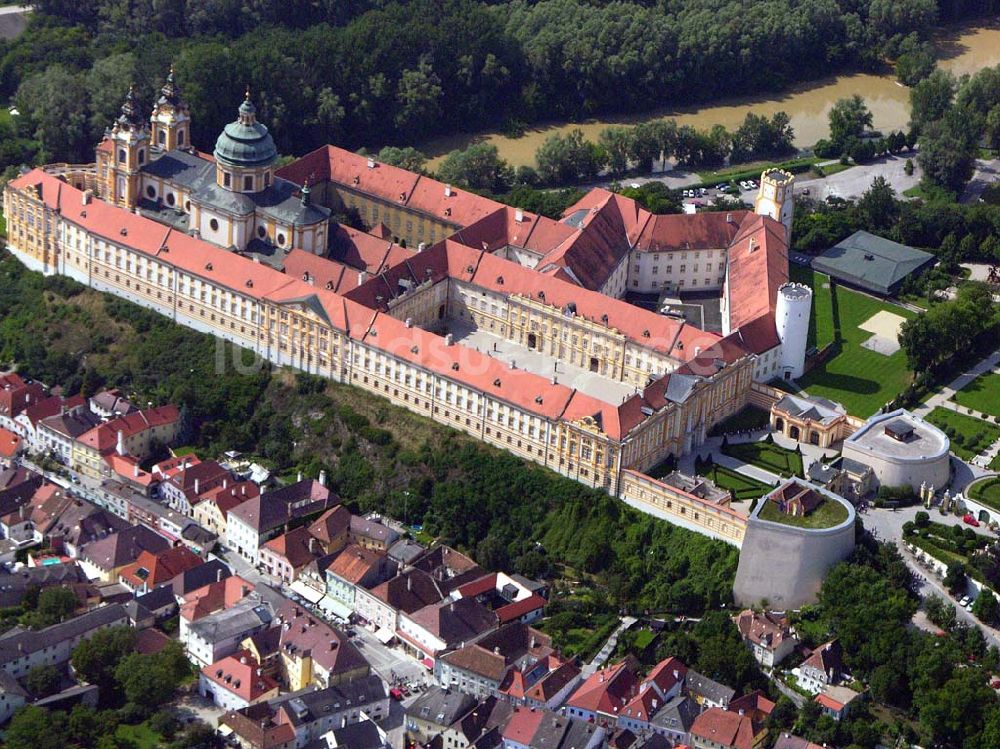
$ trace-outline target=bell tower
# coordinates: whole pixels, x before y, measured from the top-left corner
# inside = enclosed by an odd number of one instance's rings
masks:
[[[791,243],[791,237],[794,207],[793,190],[794,177],[791,173],[776,169],[762,172],[758,193],[755,199],[754,206],[755,213],[768,216],[782,223],[786,230],[786,242]]]
[[[154,158],[167,151],[190,147],[190,114],[188,106],[181,96],[181,91],[175,80],[174,68],[171,66],[167,79],[153,108],[150,119],[152,152]]]
[[[106,136],[98,153],[107,164],[104,170],[99,157],[99,173],[106,180],[101,195],[110,202],[134,209],[139,197],[140,181],[140,170],[149,161],[150,143],[149,130],[136,102],[134,87],[130,86],[119,116]]]

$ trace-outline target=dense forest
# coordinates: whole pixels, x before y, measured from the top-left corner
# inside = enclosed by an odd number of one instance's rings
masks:
[[[20,38],[0,45],[0,98],[12,99],[40,115],[19,118],[18,133],[4,133],[2,165],[34,159],[40,142],[46,159],[83,159],[111,120],[129,83],[135,83],[141,100],[150,104],[171,62],[195,114],[194,141],[208,149],[225,123],[231,120],[243,86],[251,83],[261,119],[270,125],[282,153],[300,154],[322,143],[335,142],[350,148],[413,144],[438,134],[497,126],[513,131],[537,120],[645,110],[657,106],[705,101],[721,96],[771,90],[847,68],[877,69],[889,59],[918,55],[922,42],[938,24],[995,11],[997,0],[645,0],[598,2],[594,0],[414,0],[407,2],[380,0],[36,0],[29,28]]]

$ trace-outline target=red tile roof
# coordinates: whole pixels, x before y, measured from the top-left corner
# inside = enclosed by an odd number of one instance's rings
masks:
[[[753,749],[754,741],[757,731],[749,716],[743,715],[714,707],[697,716],[690,730],[690,735],[727,748],[738,749]]]
[[[20,448],[21,442],[21,438],[12,432],[4,428],[0,428],[0,457],[9,459],[13,457]]]
[[[750,213],[744,218],[730,246],[728,255],[727,288],[729,303],[729,329],[734,330],[774,311],[778,288],[789,280],[787,249],[784,226],[771,218]]]
[[[581,710],[608,715],[617,716],[625,705],[630,700],[638,686],[638,680],[633,670],[625,660],[614,665],[599,669],[581,684],[570,697],[566,704]]]
[[[183,598],[180,605],[180,614],[185,620],[192,622],[219,610],[231,607],[241,600],[250,592],[254,590],[254,584],[237,575],[232,575],[219,581],[214,582],[189,592]]]
[[[202,668],[200,673],[219,688],[229,692],[251,704],[278,689],[278,683],[269,676],[261,673],[259,664],[249,650],[240,650],[233,654]]]
[[[542,721],[548,713],[544,711],[521,707],[517,707],[501,734],[505,740],[525,746],[529,746],[534,735]]]
[[[301,569],[314,559],[316,555],[309,549],[312,545],[318,553],[319,549],[316,541],[305,527],[300,526],[267,542],[263,545],[270,553],[287,561],[290,566],[296,570]]]
[[[185,546],[176,546],[156,554],[145,551],[141,553],[136,562],[123,568],[119,577],[138,588],[144,585],[149,589],[168,582],[178,575],[204,563],[202,559]]]
[[[501,607],[497,608],[495,612],[501,624],[517,620],[529,613],[538,610],[544,609],[547,602],[544,598],[536,594],[533,594],[526,598]]]
[[[340,552],[327,568],[328,572],[335,574],[350,583],[356,584],[363,580],[373,568],[378,567],[382,562],[384,555],[351,543]]]

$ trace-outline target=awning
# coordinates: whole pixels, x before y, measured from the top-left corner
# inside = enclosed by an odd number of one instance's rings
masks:
[[[291,583],[290,588],[293,592],[300,596],[310,603],[317,604],[324,596],[324,594],[297,580]]]
[[[427,669],[433,671],[434,667],[434,661],[430,658],[425,658],[420,661]]]
[[[381,626],[375,633],[375,637],[385,646],[395,638],[395,632]]]

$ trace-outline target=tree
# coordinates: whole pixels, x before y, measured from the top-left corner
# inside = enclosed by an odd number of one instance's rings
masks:
[[[102,701],[109,704],[113,702],[114,697],[118,692],[118,684],[115,674],[118,664],[123,658],[134,650],[135,631],[128,627],[115,627],[97,632],[91,637],[79,643],[72,652],[71,663],[79,678],[100,688]]]
[[[918,132],[931,123],[940,120],[952,105],[958,86],[955,76],[948,71],[936,70],[927,77],[915,85],[910,92],[911,126]]]
[[[555,134],[548,137],[539,148],[536,154],[539,175],[544,183],[569,182],[584,178],[595,176],[603,163],[602,156],[593,144],[585,140],[582,130],[574,129],[565,135]]]
[[[68,588],[58,587],[51,587],[40,592],[35,610],[29,612],[21,617],[21,624],[32,629],[40,629],[65,620],[73,614],[79,603],[75,593]]]
[[[947,567],[943,582],[949,591],[954,595],[964,592],[967,582],[967,577],[964,564],[958,562],[954,562]]]
[[[440,115],[443,90],[440,77],[435,73],[429,57],[425,55],[419,59],[417,68],[404,70],[399,80],[396,92],[398,108],[395,118],[396,128],[414,138],[424,137],[432,128],[434,123]]]
[[[929,620],[943,630],[949,631],[955,626],[956,620],[956,612],[954,606],[936,594],[930,594],[923,600],[923,606]]]
[[[947,116],[941,120],[932,123],[923,128],[919,141],[920,150],[917,155],[917,160],[923,171],[924,177],[929,183],[953,192],[960,192],[972,175],[976,156],[976,143],[968,127],[968,122],[962,122],[960,117]]]
[[[873,180],[871,185],[863,194],[856,204],[856,208],[861,225],[873,232],[884,232],[894,226],[900,216],[900,207],[893,188],[883,176],[879,175]]]
[[[12,718],[5,733],[5,749],[65,749],[68,743],[68,734],[65,713],[57,711],[51,712],[43,708],[29,705],[17,711]]]
[[[1000,606],[993,592],[988,588],[984,587],[976,598],[971,612],[984,623],[990,626],[995,626],[1000,618]]]
[[[913,33],[906,37],[900,47],[900,53],[896,61],[896,74],[899,81],[907,86],[913,86],[926,78],[935,70],[936,62],[933,46],[927,42],[921,41],[917,34]]]
[[[41,665],[30,670],[25,678],[25,684],[28,689],[37,700],[58,692],[62,677],[58,669],[51,665]]]
[[[376,158],[380,162],[395,166],[414,172],[422,172],[427,161],[427,157],[420,151],[412,147],[401,148],[390,146],[385,146],[378,153]]]
[[[191,670],[179,642],[174,641],[158,653],[151,655],[133,653],[122,658],[115,669],[115,678],[120,685],[127,702],[145,712],[152,712],[170,699],[181,681]]]
[[[830,127],[830,140],[841,148],[845,147],[851,138],[859,138],[867,129],[872,127],[873,117],[864,100],[860,95],[856,94],[850,97],[838,99],[834,104],[828,115]]]
[[[87,96],[82,75],[72,72],[60,65],[51,65],[45,71],[25,78],[18,89],[15,100],[21,115],[33,124],[35,137],[42,145],[44,152],[42,159],[50,161],[81,161],[92,155],[87,153],[91,146],[86,115]]]
[[[496,145],[488,143],[480,143],[469,146],[466,150],[457,150],[450,152],[438,168],[437,175],[440,180],[474,189],[501,192],[506,191],[513,180],[513,174],[507,162],[500,159]]]

